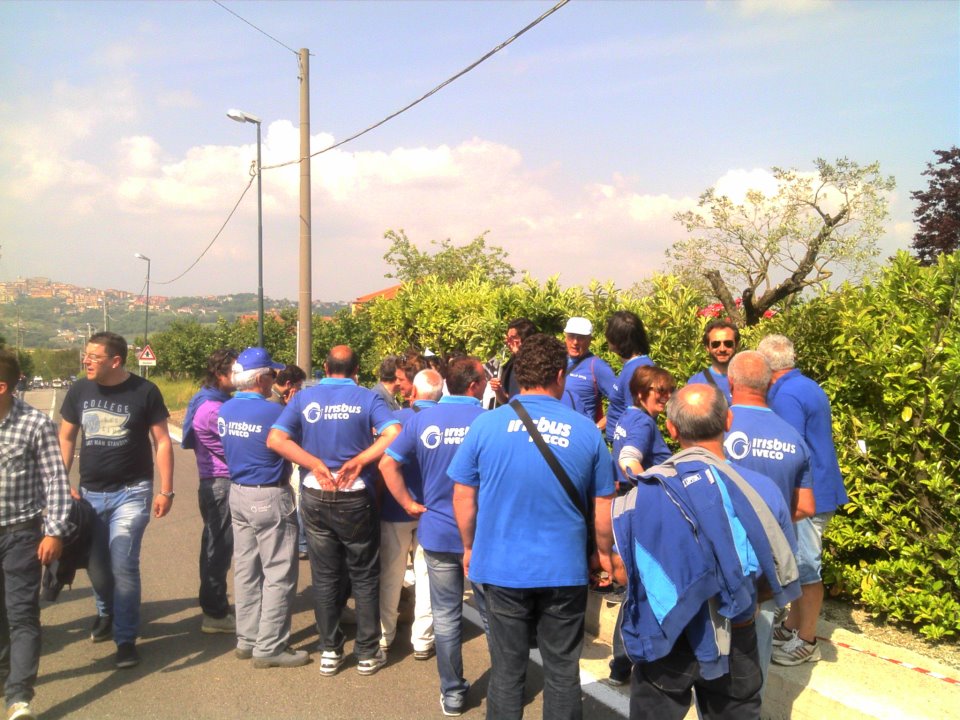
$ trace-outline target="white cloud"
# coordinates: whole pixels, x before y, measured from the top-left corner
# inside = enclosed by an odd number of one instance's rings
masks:
[[[778,191],[778,182],[769,171],[762,169],[754,169],[749,171],[741,169],[736,169],[726,172],[714,185],[715,193],[719,196],[726,196],[735,204],[742,204],[749,190],[759,191],[768,198],[776,195]]]
[[[829,0],[740,0],[737,4],[740,14],[747,17],[754,17],[760,15],[786,15],[790,16],[805,15],[823,11],[829,8],[833,3]]]
[[[125,138],[120,141],[120,150],[128,166],[134,171],[150,171],[156,167],[159,160],[160,146],[153,138],[142,136],[136,136]]]
[[[516,148],[481,138],[471,138],[454,145],[397,148],[387,151],[352,151],[346,145],[312,159],[314,298],[343,301],[387,285],[383,231],[403,228],[420,248],[447,237],[461,244],[489,229],[488,241],[507,250],[512,264],[540,279],[559,273],[564,284],[586,284],[592,279],[610,280],[625,288],[664,266],[664,251],[686,234],[673,215],[696,207],[696,197],[668,195],[642,186],[639,180],[619,174],[566,191],[558,190],[561,167],[531,168]],[[198,257],[221,227],[248,179],[256,143],[236,146],[206,145],[189,148],[180,158],[172,158],[154,137],[134,135],[119,140],[115,151],[95,167],[69,160],[69,152],[60,153],[53,165],[36,162],[34,174],[45,181],[44,205],[61,203],[106,230],[89,258],[72,258],[70,268],[45,270],[45,274],[72,279],[78,263],[90,263],[84,284],[112,284],[91,274],[112,274],[114,259],[140,250],[152,256],[158,282],[177,276]],[[295,164],[263,171],[265,294],[275,297],[295,297],[299,240],[299,166]],[[254,183],[214,246],[193,271],[161,292],[168,294],[252,291],[256,274],[256,199]],[[716,190],[741,203],[748,188],[775,195],[778,185],[768,170],[731,169],[716,180]],[[266,168],[297,158],[300,132],[283,119],[265,127],[263,161]],[[69,216],[46,219],[45,233],[69,243],[81,231]],[[312,136],[313,150],[329,146],[335,139],[327,133]],[[72,177],[62,188],[54,175],[71,169]]]
[[[626,287],[661,266],[664,249],[683,232],[672,219],[673,214],[694,204],[692,199],[645,192],[623,176],[614,176],[609,182],[589,184],[564,195],[553,188],[559,168],[530,169],[517,149],[478,137],[453,145],[397,148],[389,151],[352,151],[343,147],[318,156],[312,161],[315,283],[316,298],[348,299],[389,283],[383,278],[384,230],[403,228],[420,247],[448,237],[460,244],[489,229],[489,242],[506,248],[514,265],[542,279],[559,272],[565,284],[586,283],[594,278],[611,279]],[[110,231],[97,249],[100,253],[150,251],[158,279],[176,276],[198,256],[225,220],[243,188],[256,152],[256,145],[194,147],[173,161],[154,137],[135,135],[118,140],[115,152],[94,166],[76,163],[73,186],[86,171],[84,188],[57,186],[71,153],[64,149],[36,162],[33,173],[45,186],[31,195],[46,204],[63,202]],[[295,297],[299,200],[299,167],[295,165],[264,171],[263,184],[266,294]],[[165,291],[171,294],[238,291],[250,286],[242,280],[255,272],[256,193],[249,192],[213,249],[193,272]],[[266,128],[262,159],[266,167],[295,159],[299,149],[299,132],[289,121],[276,121]],[[68,218],[49,218],[59,232],[78,233]],[[314,149],[329,146],[334,138],[322,132],[311,139]],[[66,268],[45,274],[74,276]]]

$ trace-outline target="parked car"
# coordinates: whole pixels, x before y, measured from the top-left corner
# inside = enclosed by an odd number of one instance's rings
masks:
[[[63,381],[59,378],[55,378],[52,382],[52,387],[55,389],[59,389],[63,387]]]

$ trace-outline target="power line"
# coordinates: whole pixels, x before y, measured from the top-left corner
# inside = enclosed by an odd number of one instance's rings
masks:
[[[297,54],[297,52],[279,40],[255,25],[224,5],[220,0],[211,0],[216,4],[229,13],[233,15],[240,20],[294,54]]]
[[[311,154],[311,158],[339,147],[366,134],[419,104],[469,72],[500,51],[568,3],[570,0],[560,0],[557,4],[536,19],[459,72],[444,81],[419,98],[367,128],[337,143]],[[155,281],[159,285],[172,284],[183,277],[195,267],[218,239],[234,214],[258,173],[265,169],[273,169],[299,163],[299,159],[275,165],[264,166],[258,170],[251,170],[251,178],[224,222],[214,237],[193,263],[177,276],[167,281]],[[243,18],[225,6],[218,0],[212,0],[217,5],[299,57],[299,53]]]
[[[502,42],[480,58],[438,85],[419,98],[363,130],[323,149],[311,154],[309,158],[315,157],[348,143],[366,134],[414,107],[438,92],[445,87],[466,74],[503,49],[568,3],[571,0],[561,0],[557,4],[506,40]],[[273,169],[296,164],[305,158],[294,160],[274,165],[265,166],[261,169]]]
[[[180,274],[170,280],[164,281],[155,281],[155,284],[162,285],[171,284],[185,276],[191,270],[197,265],[217,240],[236,211],[240,203],[247,192],[250,188],[255,177],[256,173],[251,170],[251,178],[224,222],[211,241],[202,252],[189,267]]]

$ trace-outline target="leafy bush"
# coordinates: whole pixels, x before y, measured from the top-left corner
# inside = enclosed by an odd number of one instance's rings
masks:
[[[826,350],[824,388],[832,399],[839,458],[851,500],[831,525],[827,579],[863,602],[871,610],[918,626],[921,633],[933,639],[960,635],[960,555],[957,550],[960,521],[960,487],[956,481],[960,464],[958,385],[960,378],[960,345],[958,341],[960,255],[943,255],[935,266],[924,268],[903,252],[887,265],[877,282],[858,288],[848,286],[825,303],[835,327]],[[866,453],[857,445],[865,442]]]
[[[960,636],[960,493],[956,479],[960,473],[960,411],[956,400],[960,374],[958,327],[960,256],[944,255],[935,266],[924,268],[904,253],[890,261],[876,280],[862,286],[848,285],[805,301],[794,302],[773,318],[743,330],[743,346],[753,348],[763,335],[779,331],[794,339],[799,367],[823,386],[831,400],[838,455],[851,502],[839,511],[827,530],[824,559],[824,582],[875,612],[913,625],[929,639]],[[344,310],[331,320],[314,319],[313,360],[318,366],[334,344],[347,343],[361,355],[361,382],[372,382],[381,357],[413,347],[442,354],[459,350],[485,359],[506,353],[502,343],[509,320],[527,316],[546,332],[560,334],[567,316],[583,315],[595,324],[593,351],[618,369],[622,363],[607,348],[603,335],[604,321],[615,309],[630,309],[643,319],[651,339],[651,356],[681,383],[707,363],[700,339],[706,320],[696,312],[706,304],[699,291],[674,276],[655,276],[640,293],[617,291],[612,284],[593,283],[587,288],[562,288],[555,277],[542,284],[527,278],[515,285],[495,284],[476,272],[456,282],[428,277],[404,286],[394,300],[379,300],[352,314]],[[184,324],[153,337],[163,371],[197,375],[200,360],[216,347],[228,345],[240,348],[255,342],[256,323],[221,323],[211,332]],[[286,312],[266,320],[267,348],[281,361],[294,361],[296,317]]]

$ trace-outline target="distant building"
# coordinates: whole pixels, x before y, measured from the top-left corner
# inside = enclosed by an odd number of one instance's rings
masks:
[[[351,313],[355,313],[360,308],[369,303],[381,298],[389,300],[395,298],[403,284],[399,284],[356,298],[351,304]]]

